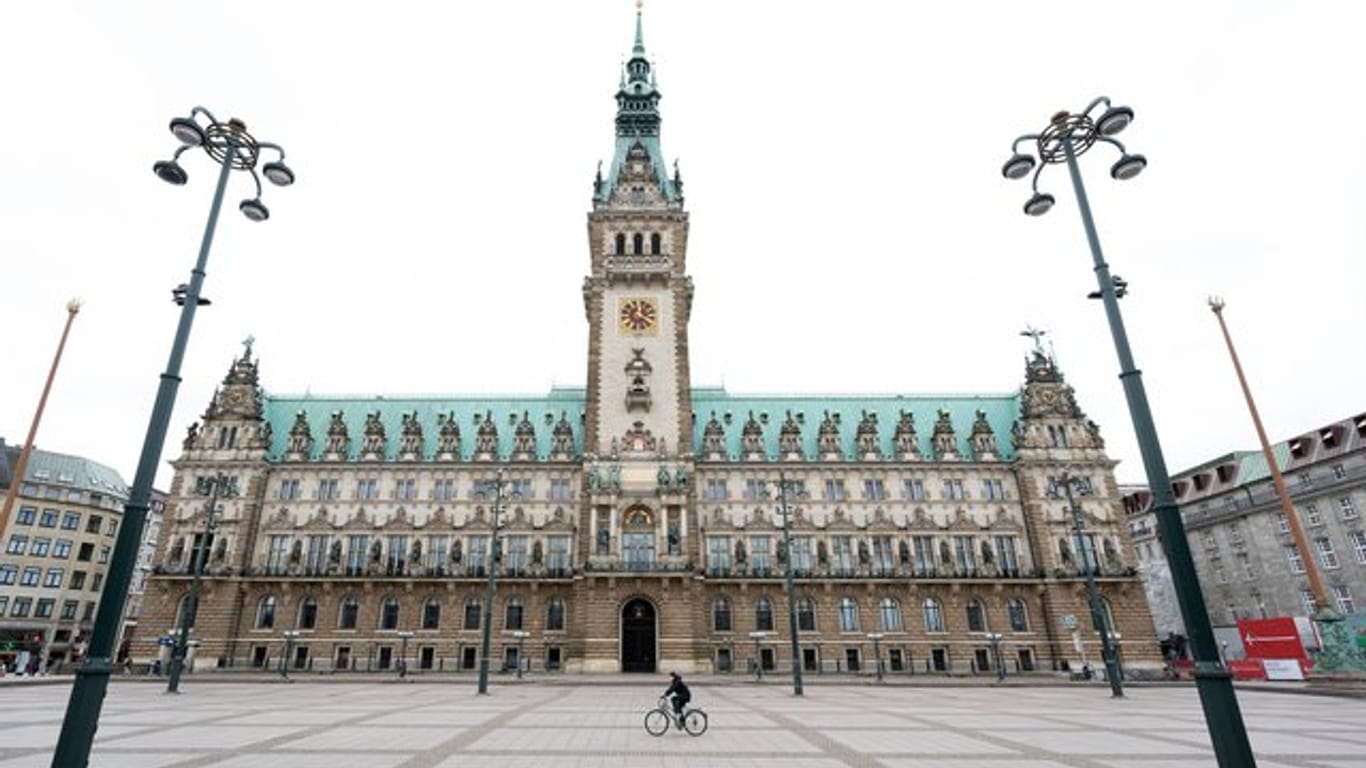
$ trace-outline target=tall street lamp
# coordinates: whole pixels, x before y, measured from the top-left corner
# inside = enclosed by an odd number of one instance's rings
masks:
[[[875,678],[878,683],[883,682],[882,669],[882,659],[880,651],[880,642],[884,637],[883,633],[876,632],[867,634],[867,637],[873,642],[874,650]]]
[[[991,645],[993,656],[993,663],[996,669],[997,677],[998,682],[1004,682],[1006,675],[1000,651],[1000,642],[1003,636],[999,633],[993,632],[988,632],[985,637]]]
[[[407,676],[407,650],[409,641],[414,635],[413,631],[403,630],[396,633],[401,640],[401,644],[400,655],[397,666],[398,676],[401,680]]]
[[[1317,607],[1313,620],[1320,628],[1321,648],[1315,659],[1315,669],[1322,671],[1364,671],[1366,667],[1344,623],[1344,616],[1336,610],[1326,588],[1300,518],[1294,507],[1265,430],[1223,315],[1225,304],[1222,298],[1210,297],[1209,304],[1218,321],[1238,379],[1281,505],[1282,512],[1287,521],[1296,546],[1299,551]]]
[[[254,139],[240,120],[218,121],[208,110],[196,106],[187,117],[173,118],[169,130],[182,144],[171,160],[154,163],[153,170],[160,179],[179,186],[187,182],[189,174],[177,163],[181,153],[198,146],[221,168],[196,263],[187,286],[168,363],[160,382],[128,501],[125,505],[101,600],[105,610],[97,612],[88,647],[86,661],[78,668],[53,758],[53,768],[87,765],[113,663],[112,657],[123,608],[137,557],[152,489],[180,379],[180,371],[196,309],[200,301],[207,260],[230,171],[243,170],[250,174],[256,186],[256,197],[242,201],[238,208],[252,221],[263,221],[270,215],[260,200],[261,184],[256,168],[264,149],[278,153],[278,158],[261,166],[261,173],[278,186],[293,184],[295,173],[284,164],[284,151],[279,145]]]
[[[487,560],[488,576],[486,590],[486,606],[483,630],[477,693],[485,696],[488,692],[489,657],[491,650],[491,635],[494,612],[495,583],[500,554],[498,538],[499,524],[499,516],[502,506],[504,479],[503,470],[499,469],[495,481],[495,499],[492,511],[492,523],[489,548]]]
[[[796,607],[792,551],[791,546],[791,519],[787,499],[789,483],[780,471],[779,478],[779,509],[783,523],[783,545],[785,554],[785,575],[792,661],[793,690],[794,696],[803,696],[802,662],[798,632],[799,628]]]
[[[282,632],[284,640],[284,647],[279,669],[280,675],[284,680],[289,681],[289,665],[290,667],[294,643],[300,635],[300,631],[296,629],[289,629]]]
[[[1230,675],[1220,660],[1207,610],[1141,379],[1130,350],[1119,308],[1116,282],[1104,260],[1076,158],[1100,141],[1119,148],[1122,157],[1110,168],[1111,177],[1121,180],[1133,178],[1147,166],[1143,155],[1130,155],[1113,136],[1127,127],[1134,117],[1133,110],[1102,97],[1094,100],[1081,113],[1058,112],[1042,132],[1018,137],[1001,172],[1007,179],[1019,179],[1030,174],[1037,162],[1033,155],[1019,152],[1021,144],[1028,144],[1042,162],[1033,179],[1033,195],[1023,208],[1025,213],[1034,217],[1045,213],[1056,202],[1052,196],[1038,191],[1038,178],[1045,165],[1067,163],[1092,257],[1099,288],[1121,368],[1120,375],[1153,498],[1153,509],[1196,660],[1195,676],[1214,751],[1221,768],[1251,768],[1256,765]],[[1104,109],[1097,118],[1091,114],[1103,105]]]
[[[1111,641],[1112,629],[1095,580],[1095,573],[1098,568],[1098,559],[1094,544],[1087,541],[1084,532],[1083,509],[1074,502],[1074,484],[1078,484],[1079,479],[1065,473],[1060,479],[1072,520],[1077,551],[1085,581],[1093,626],[1100,636],[1102,658],[1113,697],[1122,698],[1124,694],[1118,659]],[[1085,491],[1079,488],[1078,492]]]
[[[216,515],[219,498],[237,496],[237,489],[233,478],[220,473],[214,476],[202,479],[195,489],[197,493],[209,494],[209,501],[205,511],[205,531],[199,547],[195,550],[192,568],[192,580],[180,617],[177,639],[171,655],[167,693],[177,693],[188,647],[189,632],[197,616],[198,596],[207,557],[217,525]]]

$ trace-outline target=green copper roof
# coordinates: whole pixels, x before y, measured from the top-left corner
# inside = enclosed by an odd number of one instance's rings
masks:
[[[669,177],[659,141],[660,121],[658,102],[661,96],[656,87],[652,67],[646,56],[643,40],[641,13],[638,9],[631,59],[627,62],[616,98],[618,105],[616,120],[616,143],[613,158],[607,178],[595,187],[594,202],[605,203],[610,199],[617,186],[621,172],[629,152],[638,144],[648,155],[653,173],[666,200],[672,203],[681,200],[681,195],[674,181]]]
[[[932,457],[931,438],[940,410],[948,411],[955,432],[960,456],[972,458],[970,434],[979,409],[983,411],[995,435],[1000,459],[1009,461],[1015,456],[1010,431],[1020,412],[1017,393],[993,395],[772,395],[731,395],[719,388],[695,388],[693,392],[694,426],[694,445],[700,449],[705,428],[714,413],[724,428],[727,454],[731,457],[739,456],[743,428],[751,413],[761,426],[765,449],[770,458],[777,458],[779,435],[789,411],[799,424],[804,455],[816,457],[820,426],[827,413],[838,417],[841,452],[846,456],[855,455],[856,431],[865,411],[876,416],[878,440],[884,457],[893,455],[893,437],[902,411],[909,411],[913,416],[919,446],[924,457]]]
[[[779,434],[788,413],[799,419],[803,450],[808,457],[816,457],[820,426],[827,413],[838,417],[841,452],[847,457],[855,454],[856,431],[864,413],[876,414],[879,443],[884,455],[893,455],[893,436],[902,411],[913,413],[920,449],[927,458],[933,456],[931,438],[940,409],[948,412],[956,434],[960,456],[973,458],[970,435],[978,410],[983,412],[995,435],[1000,458],[1009,461],[1015,456],[1010,432],[1020,410],[1017,394],[957,395],[732,395],[717,387],[693,388],[694,446],[700,452],[703,432],[713,413],[723,425],[728,456],[739,457],[743,428],[751,413],[760,424],[767,456],[777,458]],[[386,434],[386,459],[395,460],[401,439],[403,414],[416,413],[423,430],[425,459],[433,458],[437,441],[438,415],[454,414],[461,433],[461,460],[470,459],[476,441],[479,419],[491,414],[498,431],[499,456],[510,455],[516,427],[525,413],[535,428],[537,456],[542,459],[549,454],[553,429],[563,413],[573,430],[575,456],[582,455],[585,390],[578,388],[557,388],[543,396],[351,396],[265,395],[264,416],[273,429],[269,457],[281,459],[298,412],[305,413],[314,439],[310,459],[321,458],[332,413],[341,412],[350,438],[349,460],[358,458],[368,415],[377,412]]]
[[[122,500],[128,497],[129,487],[118,472],[109,467],[79,456],[51,452],[35,448],[31,453],[25,469],[25,481],[55,485],[65,485],[75,490],[101,493]],[[16,461],[19,453],[16,446],[13,450]]]

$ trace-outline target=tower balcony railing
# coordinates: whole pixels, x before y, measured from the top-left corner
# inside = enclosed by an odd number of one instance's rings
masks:
[[[656,254],[652,255],[635,255],[621,254],[606,257],[605,262],[606,269],[611,272],[634,274],[649,274],[668,273],[672,271],[672,260],[670,256]]]

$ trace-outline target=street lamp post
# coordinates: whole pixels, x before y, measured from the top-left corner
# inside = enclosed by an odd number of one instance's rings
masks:
[[[511,634],[517,641],[517,661],[516,678],[520,680],[523,676],[524,658],[524,642],[529,636],[529,632],[522,630],[514,630]]]
[[[791,518],[787,500],[788,482],[780,471],[779,478],[779,489],[780,511],[783,522],[785,573],[792,661],[793,691],[795,696],[803,696],[803,676],[799,637],[799,628],[796,610],[793,563],[791,544]]]
[[[407,650],[409,641],[414,635],[413,631],[403,630],[396,633],[401,640],[401,646],[400,655],[397,666],[398,676],[401,680],[407,676]]]
[[[1254,768],[1255,761],[1230,676],[1220,659],[1197,575],[1141,378],[1130,350],[1118,304],[1118,286],[1103,257],[1076,158],[1098,141],[1116,146],[1122,154],[1109,173],[1119,181],[1134,177],[1146,167],[1146,157],[1130,154],[1113,137],[1133,121],[1133,109],[1113,106],[1108,98],[1095,99],[1079,114],[1059,112],[1042,132],[1018,137],[1012,147],[1012,155],[1002,168],[1003,176],[1014,180],[1029,175],[1037,162],[1033,156],[1019,152],[1020,143],[1032,142],[1042,163],[1033,178],[1033,195],[1023,208],[1031,217],[1045,213],[1056,202],[1052,196],[1038,191],[1038,177],[1045,165],[1066,162],[1092,256],[1100,294],[1121,367],[1120,376],[1153,498],[1153,507],[1185,623],[1189,631],[1196,660],[1195,675],[1213,747],[1220,768]],[[1097,119],[1090,114],[1103,103],[1105,109]]]
[[[766,631],[751,631],[747,635],[754,640],[755,654],[753,659],[756,678],[756,682],[761,682],[763,678],[763,672],[760,649],[760,644],[762,639],[769,637],[773,633]]]
[[[878,683],[883,682],[882,669],[882,659],[880,651],[880,643],[884,636],[882,633],[867,633],[867,637],[873,642],[874,650],[875,678]]]
[[[284,647],[279,670],[281,678],[287,681],[290,679],[288,672],[292,657],[293,645],[301,633],[296,628],[282,631],[282,636],[284,640]]]
[[[1095,578],[1099,560],[1093,545],[1088,545],[1083,530],[1084,521],[1081,507],[1074,502],[1073,486],[1077,479],[1065,473],[1060,479],[1072,520],[1078,556],[1081,562],[1081,569],[1084,575],[1089,605],[1093,626],[1100,636],[1102,658],[1113,697],[1122,698],[1124,694],[1118,659],[1110,639],[1113,631],[1099,593]]]
[[[1004,682],[1006,675],[1000,651],[1000,642],[1003,636],[999,633],[991,632],[986,634],[986,638],[991,644],[993,656],[993,662],[996,669],[997,677],[998,682]]]
[[[495,484],[495,499],[492,511],[492,522],[489,549],[486,565],[488,572],[486,591],[486,601],[477,692],[480,695],[486,695],[488,691],[489,657],[491,650],[491,635],[494,610],[493,604],[495,593],[495,586],[499,555],[498,531],[503,495],[504,475],[501,469],[497,473]]]
[[[1319,568],[1298,514],[1294,507],[1265,430],[1223,315],[1225,303],[1221,298],[1210,297],[1209,304],[1218,321],[1253,423],[1284,515],[1305,569],[1306,575],[1318,609],[1311,618],[1320,627],[1321,649],[1314,660],[1315,669],[1323,671],[1366,671],[1366,667],[1344,623],[1344,616],[1336,610],[1324,584]]]
[[[217,526],[216,516],[219,498],[233,497],[238,493],[233,479],[222,473],[203,479],[201,484],[195,489],[197,493],[209,493],[209,502],[205,509],[205,532],[201,541],[201,546],[196,549],[192,566],[192,580],[180,617],[177,640],[171,655],[167,693],[177,693],[188,647],[189,633],[197,616],[198,595],[213,533]]]
[[[230,171],[246,170],[256,183],[257,197],[241,201],[238,208],[252,221],[264,221],[270,214],[260,200],[260,182],[256,169],[262,150],[269,149],[279,154],[278,160],[265,163],[260,170],[275,185],[286,186],[294,182],[294,173],[284,163],[284,150],[276,144],[258,141],[247,132],[245,124],[235,119],[222,123],[202,107],[195,107],[189,116],[171,120],[170,131],[183,144],[170,161],[159,161],[152,167],[158,177],[177,186],[186,183],[188,175],[176,160],[189,148],[200,146],[221,168],[196,263],[184,293],[180,317],[166,369],[161,378],[137,468],[115,544],[101,600],[106,610],[98,611],[88,645],[86,661],[78,668],[52,761],[53,768],[84,767],[87,763],[112,668],[112,653],[138,552],[152,489],[180,379],[179,375],[196,309],[200,304],[207,260]]]

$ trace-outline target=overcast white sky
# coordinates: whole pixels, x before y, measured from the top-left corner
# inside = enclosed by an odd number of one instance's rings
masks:
[[[665,156],[680,158],[692,220],[689,260],[697,291],[690,336],[694,384],[723,384],[733,392],[1006,392],[1022,383],[1026,324],[1046,328],[1084,409],[1101,424],[1122,482],[1144,478],[1101,305],[1084,298],[1096,285],[1065,168],[1050,168],[1041,183],[1060,203],[1041,220],[1020,213],[1029,185],[1000,178],[1011,139],[1103,93],[1136,108],[1137,120],[1121,138],[1151,163],[1134,182],[1111,182],[1108,153],[1084,157],[1084,172],[1108,262],[1132,287],[1122,306],[1172,472],[1256,441],[1206,295],[1218,292],[1273,440],[1366,410],[1361,350],[1366,147],[1353,132],[1366,121],[1361,93],[1366,8],[1357,3],[1226,2],[1043,4],[648,0],[644,35],[659,78]],[[273,218],[257,225],[236,213],[251,181],[236,174],[210,259],[205,294],[215,301],[196,320],[164,459],[171,460],[248,333],[256,335],[266,389],[282,393],[536,393],[585,380],[587,335],[579,286],[588,266],[585,221],[595,164],[611,157],[618,68],[630,45],[635,12],[629,0],[450,3],[60,3],[11,3],[0,21],[0,72],[6,73],[0,161],[0,273],[7,336],[0,375],[0,435],[22,443],[72,295],[84,299],[37,441],[41,448],[84,455],[117,468],[130,483],[178,316],[169,289],[189,278],[211,197],[215,167],[201,155],[184,157],[191,183],[174,189],[150,173],[176,147],[166,122],[198,103],[285,147],[299,183],[265,193]]]

